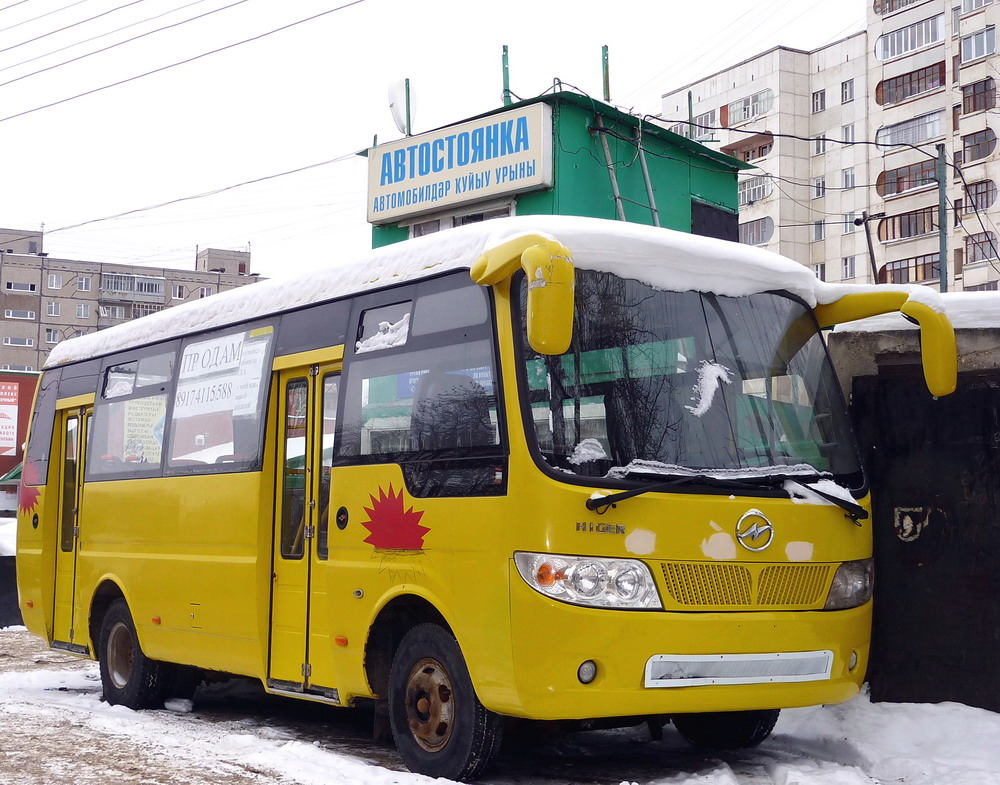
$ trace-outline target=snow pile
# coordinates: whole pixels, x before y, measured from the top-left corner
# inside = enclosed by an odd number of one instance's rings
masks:
[[[847,488],[841,486],[829,479],[822,479],[815,482],[804,484],[787,479],[783,484],[783,488],[789,495],[794,504],[835,505],[832,501],[810,490],[812,488],[856,505],[857,501]]]
[[[0,518],[0,557],[16,555],[16,540],[17,522],[16,518]]]
[[[635,459],[626,466],[611,467],[605,476],[614,479],[620,479],[635,475],[663,475],[667,477],[707,477],[720,480],[761,479],[776,475],[785,476],[803,475],[813,477],[828,473],[818,471],[815,467],[804,463],[796,464],[735,468],[729,469],[719,468],[703,469],[639,459]]]
[[[602,445],[599,440],[592,438],[585,438],[574,447],[573,454],[567,458],[567,462],[574,465],[579,465],[597,460],[602,460],[608,457]]]
[[[732,371],[721,364],[707,361],[700,361],[698,372],[698,378],[693,388],[694,395],[691,399],[698,401],[694,406],[688,405],[684,407],[695,416],[700,418],[710,410],[715,394],[721,383],[732,384]]]
[[[943,311],[956,329],[976,329],[1000,327],[1000,292],[950,292],[937,295],[942,303]],[[918,325],[911,322],[898,313],[889,313],[874,317],[837,325],[834,331],[841,332],[875,332],[918,329]],[[936,293],[928,289],[932,294]]]
[[[786,290],[812,305],[832,302],[848,292],[901,290],[940,310],[936,293],[926,287],[902,285],[854,286],[821,282],[806,267],[783,256],[758,248],[678,231],[623,222],[568,216],[522,216],[493,220],[439,232],[351,257],[335,268],[256,283],[161,311],[139,319],[57,344],[48,355],[47,367],[159,341],[167,338],[236,323],[388,285],[410,281],[456,269],[467,269],[487,250],[529,233],[554,238],[569,248],[577,268],[609,272],[643,281],[660,289],[678,291],[695,290],[733,297],[771,290]]]
[[[385,349],[403,345],[406,341],[408,335],[410,314],[406,313],[399,322],[393,323],[384,321],[379,323],[378,332],[361,341],[357,341],[355,350],[357,354]]]

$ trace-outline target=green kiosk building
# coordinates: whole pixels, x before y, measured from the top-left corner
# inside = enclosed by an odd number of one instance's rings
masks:
[[[558,92],[506,106],[459,123],[369,149],[368,221],[373,224],[373,248],[455,226],[507,215],[560,214],[623,220],[737,241],[738,237],[737,172],[749,165],[613,107],[574,92]]]

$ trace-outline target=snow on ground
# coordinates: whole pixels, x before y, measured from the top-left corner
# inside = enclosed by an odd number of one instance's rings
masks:
[[[372,743],[349,738],[331,739],[337,730],[310,731],[311,720],[291,725],[252,703],[222,715],[207,710],[196,694],[193,711],[134,711],[101,703],[97,665],[45,650],[21,628],[0,629],[0,784],[47,785],[52,782],[184,785],[428,785],[430,778],[403,772],[390,749],[372,755]],[[557,742],[533,740],[508,747],[484,781],[496,785],[516,783],[706,785],[1000,785],[1000,715],[958,704],[874,704],[864,694],[843,705],[783,711],[774,735],[757,750],[715,754],[689,749],[668,726],[661,742],[648,741],[643,728],[582,733]]]
[[[0,557],[7,556],[12,556],[16,554],[16,518],[6,518],[0,517]]]

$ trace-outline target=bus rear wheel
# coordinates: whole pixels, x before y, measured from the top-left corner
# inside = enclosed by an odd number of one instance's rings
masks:
[[[709,749],[736,749],[756,747],[766,739],[772,731],[779,715],[779,710],[763,710],[676,715],[671,718],[674,725],[683,738],[695,747]]]
[[[135,710],[160,707],[163,703],[169,679],[168,665],[145,656],[139,644],[134,623],[127,605],[123,599],[117,599],[110,605],[102,623],[99,639],[99,660],[104,699],[112,705],[122,705]]]
[[[493,760],[499,748],[502,734],[502,719],[482,706],[476,695],[467,668],[456,640],[450,633],[438,625],[429,623],[416,626],[405,635],[398,647],[391,667],[389,683],[389,717],[396,746],[407,768],[417,773],[456,780],[470,780],[482,774]]]

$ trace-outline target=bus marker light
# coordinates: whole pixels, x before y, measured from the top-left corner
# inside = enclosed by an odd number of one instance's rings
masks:
[[[849,662],[849,670],[854,671],[858,664],[858,655],[857,651],[852,651]]]
[[[579,681],[583,684],[590,684],[595,678],[597,674],[597,664],[592,660],[587,660],[580,665],[577,673]]]
[[[160,625],[161,623],[161,618],[158,616],[154,616],[151,620],[154,625]]]
[[[33,601],[29,600],[26,601],[26,606],[29,608],[33,608]]]
[[[348,646],[348,638],[343,636],[338,636],[334,638],[336,645],[343,646]]]

